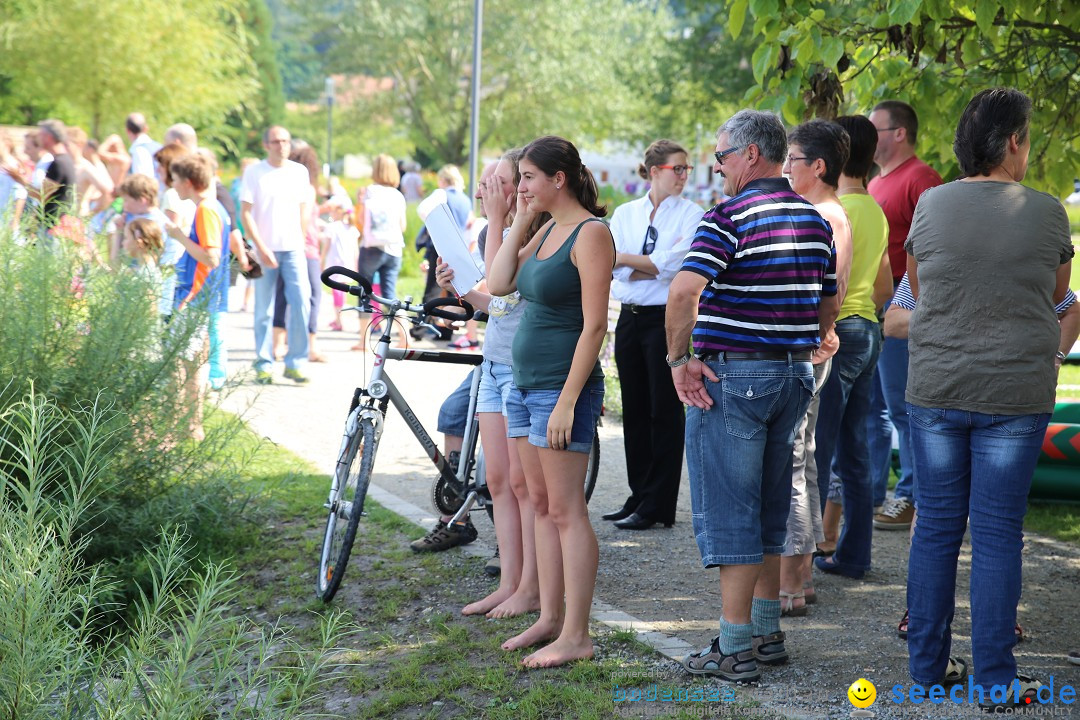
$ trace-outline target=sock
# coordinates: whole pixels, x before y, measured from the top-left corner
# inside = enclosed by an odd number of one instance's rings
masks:
[[[780,617],[780,600],[767,600],[753,597],[751,614],[752,620],[752,636],[763,636],[780,631],[779,621]]]
[[[728,655],[747,650],[751,648],[751,638],[752,624],[732,624],[721,618],[720,623],[719,645],[721,652]]]

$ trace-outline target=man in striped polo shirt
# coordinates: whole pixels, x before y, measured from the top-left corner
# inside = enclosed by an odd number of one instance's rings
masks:
[[[709,647],[684,659],[684,666],[690,673],[715,675],[731,681],[752,681],[760,677],[759,663],[780,663],[788,657],[779,623],[779,559],[784,546],[791,489],[793,432],[809,403],[815,386],[810,357],[837,317],[835,255],[830,227],[813,206],[793,191],[780,172],[787,152],[786,131],[774,113],[742,110],[725,123],[717,133],[715,172],[723,176],[726,200],[704,215],[682,268],[671,285],[666,320],[668,359],[679,396],[687,405],[686,446],[695,533],[704,567],[719,567],[723,610],[719,634]]]

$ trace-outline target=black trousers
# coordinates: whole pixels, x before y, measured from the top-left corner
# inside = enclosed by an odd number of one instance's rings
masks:
[[[615,359],[619,374],[623,412],[624,440],[628,480],[631,493],[625,504],[626,509],[635,509],[642,517],[658,522],[673,522],[681,477],[685,432],[685,411],[673,385],[670,368],[666,365],[665,306],[639,308],[638,314],[624,306],[616,326]]]

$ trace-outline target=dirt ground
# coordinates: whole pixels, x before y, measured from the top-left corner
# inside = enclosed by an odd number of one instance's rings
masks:
[[[738,689],[739,697],[760,702],[763,710],[785,717],[836,718],[851,716],[846,688],[861,676],[876,684],[878,699],[871,709],[877,717],[977,717],[978,710],[968,705],[894,704],[889,700],[894,685],[908,685],[906,644],[896,637],[896,625],[904,611],[907,558],[907,533],[874,531],[872,569],[862,582],[815,574],[818,601],[807,617],[782,620],[792,661],[783,667],[767,669],[759,685]],[[601,473],[590,507],[601,551],[594,617],[618,617],[673,656],[708,644],[717,631],[720,603],[716,571],[703,571],[691,529],[688,485],[684,477],[675,527],[638,532],[618,530],[599,516],[620,506],[627,493],[620,424],[609,419],[602,430]],[[282,382],[257,390],[250,384],[241,385],[224,402],[227,409],[244,412],[253,429],[329,471],[353,388],[363,373],[363,355],[348,352],[355,334],[320,333],[320,343],[330,362],[310,366],[311,386],[299,387]],[[1074,595],[1080,573],[1080,549],[1043,537],[1027,537],[1020,619],[1027,637],[1015,650],[1021,670],[1045,681],[1052,676],[1056,687],[1080,683],[1080,669],[1066,663],[1065,654],[1080,644]],[[376,466],[375,482],[378,488],[420,509],[412,519],[429,525],[436,519],[429,500],[432,467],[400,418],[389,419]],[[433,432],[439,403],[468,371],[461,366],[392,362],[389,370],[427,428]],[[239,378],[250,372],[252,336],[250,315],[229,315],[230,370]],[[971,559],[966,546],[962,554],[954,635],[954,653],[971,659],[967,572]],[[494,531],[485,514],[473,517],[481,536],[474,546],[494,551]],[[663,716],[660,706],[643,703],[640,707],[614,707],[620,717]],[[681,677],[677,664],[657,654],[655,669],[657,679]],[[707,703],[697,708],[707,714],[724,715],[728,706]],[[1071,707],[1058,704],[1051,709],[1066,717]]]

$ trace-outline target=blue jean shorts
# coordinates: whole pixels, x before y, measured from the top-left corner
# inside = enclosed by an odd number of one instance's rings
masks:
[[[485,359],[481,366],[481,379],[478,391],[476,413],[500,413],[507,416],[507,403],[511,390],[514,389],[512,367],[506,364],[494,362]]]
[[[508,438],[527,437],[531,445],[543,448],[549,447],[546,436],[548,420],[561,394],[561,390],[521,390],[514,386],[507,401]],[[567,450],[586,454],[590,452],[596,424],[602,410],[604,391],[603,379],[587,382],[583,388],[576,403],[570,441]]]
[[[706,381],[706,388],[714,403],[709,410],[689,407],[686,420],[686,452],[690,483],[693,527],[703,566],[761,564],[765,554],[780,555],[784,548],[791,500],[794,430],[808,408],[815,386],[811,363],[764,360],[718,360],[706,362],[718,377],[718,382]]]
[[[438,413],[437,428],[440,433],[458,437],[464,437],[467,422],[470,397],[469,396],[472,376],[471,372],[465,376],[463,381],[443,402]]]

